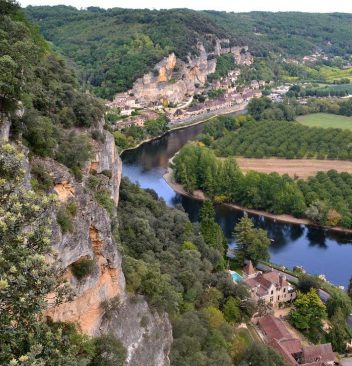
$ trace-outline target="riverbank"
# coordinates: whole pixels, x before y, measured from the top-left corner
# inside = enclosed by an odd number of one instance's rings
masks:
[[[234,110],[233,110],[226,112],[222,111],[213,115],[202,118],[199,120],[193,121],[188,123],[184,123],[174,124],[171,126],[169,130],[160,135],[155,136],[145,139],[141,141],[136,145],[122,150],[118,153],[121,155],[126,151],[130,151],[138,148],[142,145],[162,138],[171,132],[184,129],[204,123],[223,115],[225,115],[237,113],[242,113],[246,111],[247,105],[247,104],[239,106],[242,108]]]
[[[352,229],[349,229],[341,227],[330,227],[320,226],[316,224],[312,221],[308,219],[301,218],[297,218],[291,215],[285,214],[273,214],[266,211],[251,209],[245,207],[230,203],[220,203],[224,206],[235,210],[253,214],[257,216],[262,216],[274,221],[274,222],[279,221],[278,222],[291,224],[304,225],[320,228],[331,231],[341,233],[352,234]],[[174,181],[173,176],[173,171],[171,167],[169,167],[163,177],[166,182],[175,192],[179,194],[199,201],[203,201],[207,198],[205,194],[200,190],[193,191],[193,195],[185,190],[182,185]],[[171,163],[174,157],[170,159]]]

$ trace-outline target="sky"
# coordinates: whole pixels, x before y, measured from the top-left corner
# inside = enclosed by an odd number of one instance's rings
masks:
[[[261,0],[19,0],[22,6],[33,5],[55,5],[59,4],[70,5],[80,8],[85,8],[89,6],[98,6],[104,8],[118,7],[129,8],[153,8],[157,9],[176,8],[189,8],[199,10],[221,10],[238,12],[242,12],[255,10],[270,11],[294,11],[317,12],[341,12],[352,13],[352,0]]]

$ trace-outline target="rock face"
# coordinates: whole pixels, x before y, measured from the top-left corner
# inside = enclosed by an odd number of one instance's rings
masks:
[[[187,63],[177,59],[174,53],[170,55],[155,66],[154,72],[149,73],[136,81],[133,87],[132,92],[141,105],[148,106],[157,101],[167,101],[175,104],[180,102],[188,95],[193,95],[197,84],[202,85],[206,82],[208,74],[215,72],[216,62],[215,58],[208,60],[208,54],[200,43],[198,46],[200,57],[192,58],[189,57]]]
[[[104,171],[108,171],[111,173],[111,177],[108,186],[116,206],[118,205],[119,197],[119,189],[122,173],[122,162],[117,152],[115,144],[114,138],[111,133],[109,133],[103,129],[103,121],[99,125],[98,130],[103,134],[104,138],[104,143],[99,144],[96,148],[95,154],[95,158],[90,162],[89,170],[95,170],[98,174]]]
[[[112,312],[109,317],[105,317],[102,322],[101,331],[105,334],[112,334],[122,341],[127,350],[127,363],[134,366],[146,366],[169,365],[169,356],[172,340],[172,330],[171,325],[166,314],[160,315],[156,312],[152,312],[144,299],[140,296],[136,296],[128,299]]]
[[[77,204],[77,212],[73,220],[74,231],[63,235],[58,224],[53,224],[53,247],[63,268],[65,268],[64,278],[70,283],[75,295],[73,301],[49,308],[47,314],[52,320],[77,323],[83,332],[91,335],[98,334],[101,320],[104,312],[101,304],[117,296],[125,297],[125,280],[121,268],[121,258],[117,251],[116,246],[111,234],[111,223],[107,212],[97,203],[92,195],[82,185],[73,178],[66,168],[50,159],[39,161],[53,177],[55,185],[54,189],[62,203],[73,201]],[[95,260],[95,266],[89,275],[79,280],[72,274],[71,265],[87,258]]]
[[[55,210],[51,213],[53,217],[52,232],[52,244],[58,260],[64,269],[64,278],[69,282],[74,293],[73,300],[57,306],[52,306],[54,294],[48,298],[49,307],[46,316],[54,321],[72,322],[77,324],[82,332],[94,336],[105,334],[111,334],[121,340],[128,352],[127,365],[133,366],[142,365],[165,366],[169,365],[168,356],[172,341],[172,331],[170,323],[166,314],[160,315],[151,311],[146,301],[141,297],[131,299],[125,290],[125,279],[121,265],[122,259],[111,231],[111,220],[106,210],[97,203],[89,189],[75,179],[66,167],[49,158],[35,158],[32,162],[41,164],[54,180],[54,188],[59,200],[63,205],[73,201],[77,206],[77,212],[73,219],[73,232],[63,234],[55,219],[56,214]],[[119,188],[121,176],[121,161],[115,148],[113,137],[109,132],[101,130],[105,137],[104,143],[95,143],[95,159],[87,166],[87,171],[94,169],[98,174],[104,170],[112,172],[110,179],[102,174],[108,181],[111,191],[111,195],[117,206]],[[93,268],[87,276],[81,279],[77,279],[72,272],[72,265],[86,259],[93,259],[95,263]],[[113,311],[113,316],[106,316],[106,305],[117,300],[120,306]]]
[[[8,141],[9,137],[10,127],[10,122],[8,118],[5,114],[0,113],[0,141]]]

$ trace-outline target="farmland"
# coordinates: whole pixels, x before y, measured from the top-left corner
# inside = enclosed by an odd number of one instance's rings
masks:
[[[312,127],[330,128],[334,128],[347,129],[352,130],[352,117],[349,117],[332,114],[322,113],[317,113],[315,114],[310,114],[298,117],[297,120],[300,123],[305,126]]]

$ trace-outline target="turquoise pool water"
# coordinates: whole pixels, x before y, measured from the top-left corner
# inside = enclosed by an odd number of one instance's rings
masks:
[[[232,272],[231,274],[233,281],[238,282],[240,282],[242,280],[242,276],[241,276],[236,272]]]

